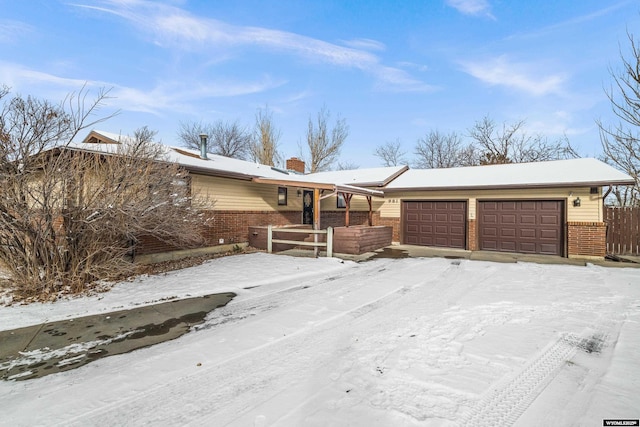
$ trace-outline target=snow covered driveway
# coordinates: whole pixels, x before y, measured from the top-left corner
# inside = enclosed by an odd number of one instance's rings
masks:
[[[0,412],[6,425],[124,425],[307,426],[602,425],[603,419],[640,417],[640,270],[634,269],[527,264],[503,264],[475,261],[439,259],[381,259],[359,264],[332,259],[305,259],[259,253],[218,259],[190,269],[118,284],[110,293],[46,305],[0,307],[0,326],[4,329],[133,306],[175,296],[182,297],[229,291],[239,294],[228,306],[210,313],[206,322],[182,338],[127,354],[105,358],[77,369],[29,381],[0,383]]]

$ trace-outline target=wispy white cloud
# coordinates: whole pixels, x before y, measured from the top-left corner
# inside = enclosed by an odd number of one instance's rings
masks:
[[[537,70],[536,64],[520,63],[510,62],[507,57],[505,55],[485,61],[467,62],[462,63],[463,70],[474,77],[490,85],[508,87],[537,96],[545,95],[554,93],[559,95],[563,90],[563,83],[567,80],[566,76],[560,73],[552,74],[546,74]]]
[[[23,66],[11,63],[4,62],[0,62],[0,81],[15,90],[19,91],[23,88],[33,85],[44,84],[49,85],[67,90],[72,90],[77,89],[86,83],[84,80],[65,78],[27,68]]]
[[[273,81],[268,76],[259,81],[250,82],[218,81],[214,83],[195,83],[191,82],[188,84],[173,82],[160,83],[149,90],[144,90],[118,85],[114,85],[111,93],[118,108],[125,110],[144,112],[160,115],[165,111],[180,112],[192,112],[194,103],[200,100],[228,97],[258,93],[281,85],[282,82]]]
[[[423,82],[412,77],[404,71],[397,68],[380,66],[373,71],[380,82],[384,82],[384,84],[378,84],[377,88],[380,90],[390,90],[396,92],[432,92],[438,89],[436,86],[426,84]],[[391,87],[387,85],[391,83]]]
[[[367,39],[357,39],[345,42],[344,46],[290,32],[260,27],[231,25],[216,19],[195,16],[182,9],[168,5],[140,0],[104,0],[100,6],[90,5],[78,5],[79,7],[88,8],[116,15],[128,21],[152,36],[158,45],[193,51],[207,52],[234,49],[245,46],[251,46],[292,55],[314,63],[320,62],[342,67],[357,68],[378,78],[378,86],[387,86],[386,90],[423,90],[427,85],[421,85],[404,71],[383,65],[380,57],[369,51],[379,51],[385,48],[382,43]]]
[[[633,2],[626,0],[628,1],[623,1],[592,12],[588,14],[580,15],[564,21],[526,33],[522,33],[514,34],[506,39],[532,38],[542,36],[564,28],[578,26],[607,15],[632,3]]]
[[[41,86],[47,90],[43,97],[53,97],[61,99],[67,94],[78,90],[84,86],[90,89],[97,89],[101,88],[110,89],[108,106],[123,110],[145,112],[160,115],[165,111],[189,110],[188,105],[195,101],[218,97],[229,97],[261,92],[282,85],[284,81],[279,81],[266,76],[257,81],[245,82],[228,80],[205,83],[162,82],[147,90],[129,87],[109,82],[99,81],[89,81],[60,77],[52,74],[30,69],[20,65],[0,61],[0,80],[16,92]]]
[[[375,40],[364,38],[357,38],[359,39],[348,40],[342,41],[343,44],[349,47],[356,49],[360,49],[372,51],[384,51],[387,47],[382,43]]]
[[[491,7],[487,0],[446,0],[446,4],[456,9],[460,12],[467,15],[481,16],[485,16],[495,20],[494,16],[491,12]]]
[[[29,33],[33,31],[33,27],[29,25],[22,22],[9,20],[4,20],[0,19],[0,43],[8,43],[13,41],[25,34]]]
[[[415,69],[422,72],[425,72],[429,70],[429,67],[426,65],[419,64],[407,61],[401,61],[403,62],[399,62],[396,64],[400,67],[406,68]]]

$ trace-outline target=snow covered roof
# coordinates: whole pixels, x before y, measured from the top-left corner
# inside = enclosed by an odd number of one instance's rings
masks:
[[[216,176],[221,176],[251,180],[258,182],[294,186],[320,188],[365,195],[383,196],[382,192],[358,187],[361,181],[368,186],[382,186],[407,169],[406,166],[345,171],[327,172],[304,175],[270,166],[227,157],[208,153],[206,159],[201,158],[199,151],[181,147],[173,147],[160,144],[165,148],[166,160],[180,165],[193,172]],[[119,150],[120,144],[133,142],[133,138],[113,133],[96,130],[92,130],[82,143],[71,144],[69,148],[80,150],[115,154]]]
[[[305,175],[314,181],[321,182],[327,182],[369,187],[381,187],[386,185],[402,173],[408,170],[408,166],[394,166],[392,167],[385,167],[361,169],[333,171],[319,172]]]
[[[407,171],[394,180],[386,187],[384,191],[392,191],[426,189],[460,189],[526,187],[552,187],[622,185],[633,184],[634,180],[626,174],[596,159],[590,158],[575,159],[528,163],[478,166],[443,169],[415,169]]]
[[[181,147],[173,147],[159,144],[164,147],[167,161],[174,162],[192,171],[204,174],[250,179],[257,177],[281,178],[289,174],[285,171],[274,167],[218,155],[207,153],[207,159],[201,159],[199,151]],[[119,142],[124,143],[133,142],[133,138],[103,131],[92,130],[82,143],[70,144],[70,148],[82,150],[109,153],[116,153]],[[91,142],[95,136],[99,142]]]
[[[631,185],[635,182],[630,176],[596,159],[587,158],[528,163],[478,166],[443,169],[410,169],[406,166],[387,167],[321,172],[303,175],[270,166],[208,153],[208,159],[201,159],[199,151],[186,148],[165,146],[167,160],[175,162],[193,172],[217,176],[224,176],[282,185],[334,189],[339,187],[355,194],[363,194],[380,195],[379,191],[370,190],[361,187],[384,187],[385,192],[407,190],[505,188],[623,185]],[[132,138],[108,132],[92,130],[82,143],[76,144],[71,148],[111,153],[115,153],[120,142],[132,141]],[[91,142],[92,139],[100,142]]]
[[[289,176],[288,172],[271,166],[227,157],[209,153],[207,153],[207,159],[201,159],[199,151],[189,149],[180,147],[168,147],[169,151],[168,156],[170,160],[179,164],[189,170],[199,172],[205,174],[234,176],[239,174],[248,178],[259,177],[281,178]]]

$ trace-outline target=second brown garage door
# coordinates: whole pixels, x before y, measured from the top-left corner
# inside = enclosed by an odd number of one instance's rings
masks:
[[[466,202],[462,201],[405,201],[403,205],[403,244],[456,248],[466,248]]]
[[[480,250],[523,253],[558,255],[563,255],[563,201],[481,201],[478,205],[479,228],[478,229]]]

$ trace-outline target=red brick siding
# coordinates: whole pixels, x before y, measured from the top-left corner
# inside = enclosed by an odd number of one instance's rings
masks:
[[[248,234],[250,225],[281,225],[296,224],[301,222],[301,212],[297,211],[210,211],[204,214],[208,217],[207,225],[203,227],[204,246],[214,246],[219,244],[219,239],[224,239],[224,244],[241,243],[248,242],[249,238]],[[164,252],[183,249],[147,236],[141,236],[136,251],[138,255]]]
[[[467,249],[471,251],[479,250],[478,249],[477,226],[477,221],[474,219],[469,219],[467,225]]]
[[[340,211],[327,211],[321,212],[321,223],[320,228],[324,229],[330,226],[333,227],[341,227],[345,226],[345,210]],[[349,214],[350,221],[350,226],[364,225],[368,225],[368,212],[362,211],[350,211]]]
[[[581,256],[604,257],[606,254],[606,224],[603,222],[567,222],[568,242],[568,256]]]
[[[219,239],[224,239],[224,244],[249,242],[249,226],[283,225],[300,224],[302,215],[300,211],[211,211],[206,214],[210,218],[207,222],[207,226],[202,229],[205,240],[204,246],[214,246],[219,244]],[[136,249],[136,254],[150,254],[183,249],[147,236],[140,238],[140,243]],[[321,213],[321,228],[331,227],[341,227],[345,225],[345,211],[326,211]],[[373,225],[380,225],[392,227],[392,239],[395,243],[400,241],[400,218],[381,218],[379,213],[373,213]],[[350,225],[368,225],[368,211],[350,211]]]
[[[373,225],[376,226],[380,225],[383,226],[387,226],[392,227],[392,242],[401,242],[400,227],[400,218],[398,217],[395,218],[391,217],[380,217],[380,214],[376,212],[373,215]]]
[[[177,250],[182,249],[182,248],[163,241],[151,236],[145,235],[141,236],[138,236],[138,243],[135,249],[135,255],[150,254],[159,253]]]

